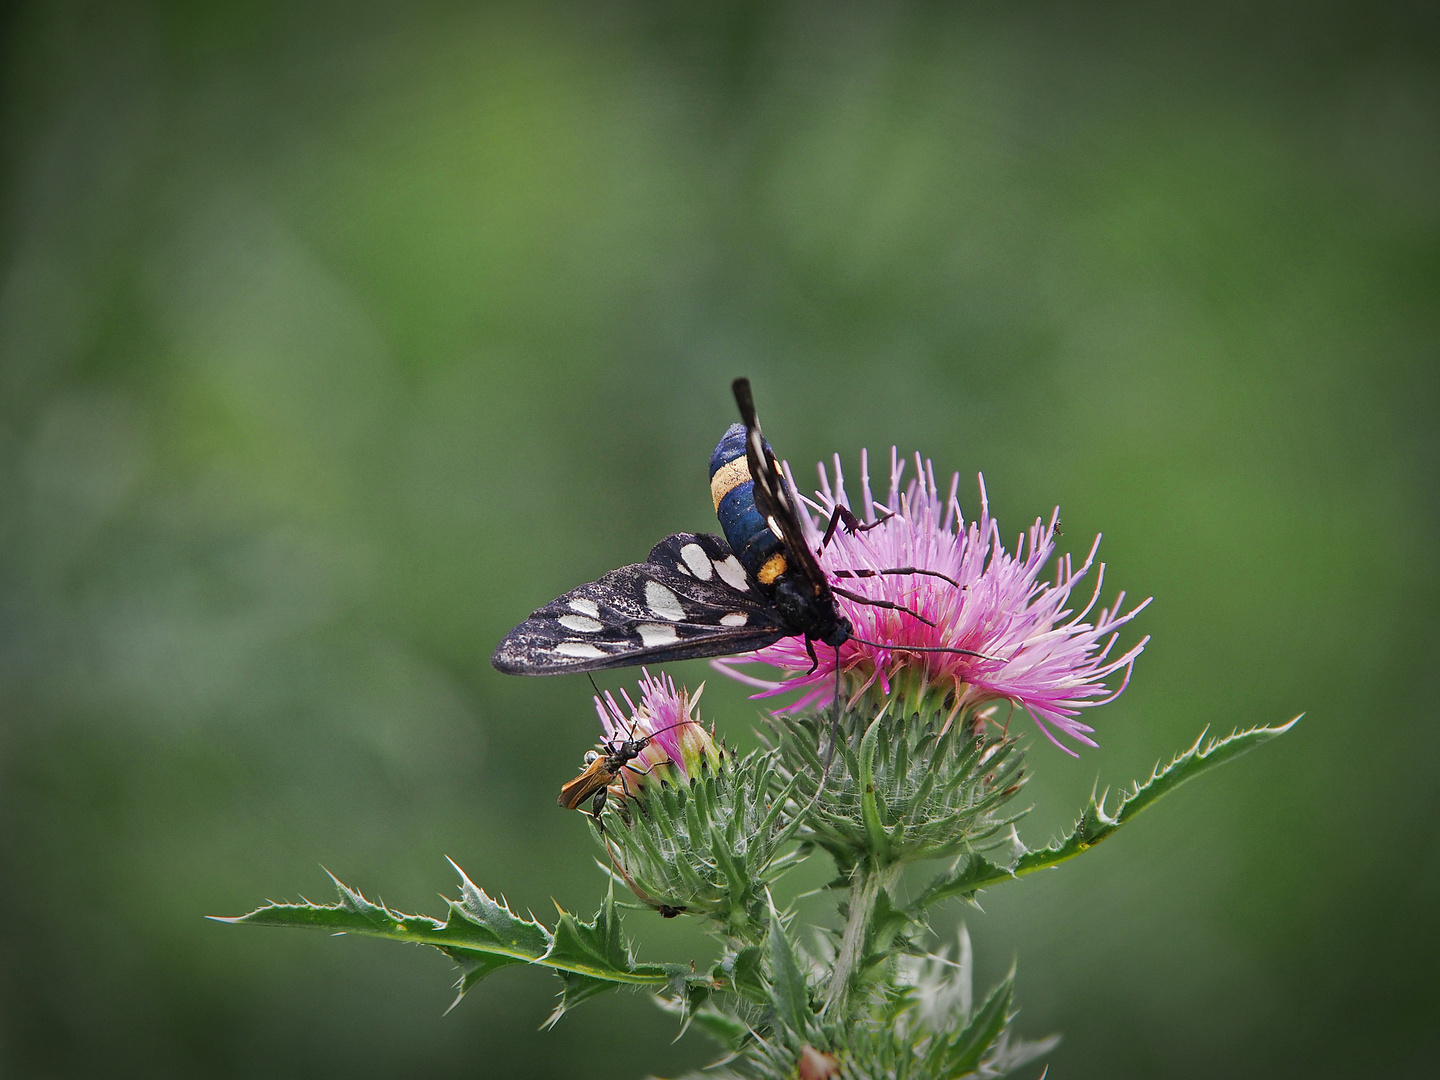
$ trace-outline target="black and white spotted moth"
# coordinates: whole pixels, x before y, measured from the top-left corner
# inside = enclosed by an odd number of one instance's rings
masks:
[[[814,640],[836,648],[851,637],[851,625],[836,606],[833,590],[809,545],[790,492],[756,418],[748,380],[738,378],[732,386],[744,423],[731,426],[717,446],[710,464],[712,496],[726,539],[710,534],[677,533],[654,546],[646,562],[624,566],[571,591],[534,612],[501,641],[491,660],[501,672],[522,675],[558,674],[751,652],[789,636],[804,636],[813,653]]]

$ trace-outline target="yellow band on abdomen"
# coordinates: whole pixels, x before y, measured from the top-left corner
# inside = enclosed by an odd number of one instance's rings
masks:
[[[743,455],[727,463],[717,470],[711,479],[711,488],[714,505],[717,512],[723,497],[736,487],[751,479],[747,458]]]
[[[758,581],[764,585],[770,585],[780,576],[786,572],[788,565],[784,554],[778,552],[764,563],[756,576]]]

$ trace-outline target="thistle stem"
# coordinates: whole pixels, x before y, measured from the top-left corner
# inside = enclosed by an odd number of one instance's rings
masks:
[[[822,1012],[827,1012],[844,1001],[865,945],[866,931],[881,891],[891,889],[898,881],[903,868],[900,863],[891,863],[878,867],[867,864],[852,883],[847,919],[830,982],[826,989]]]

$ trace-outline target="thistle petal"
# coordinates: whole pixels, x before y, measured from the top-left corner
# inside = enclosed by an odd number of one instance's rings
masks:
[[[1004,699],[1026,710],[1049,740],[1073,755],[1061,737],[1091,747],[1093,728],[1080,720],[1080,710],[1111,701],[1123,691],[1148,636],[1113,660],[1107,659],[1118,629],[1136,617],[1149,600],[1122,611],[1123,592],[1091,619],[1103,585],[1104,565],[1096,563],[1099,536],[1078,571],[1067,554],[1056,560],[1052,580],[1039,580],[1054,551],[1059,508],[1047,523],[1039,518],[1018,538],[1013,554],[1006,550],[990,511],[983,476],[979,477],[980,514],[967,524],[956,497],[958,473],[942,493],[930,461],[914,456],[915,478],[901,484],[908,461],[892,449],[888,498],[883,503],[871,493],[867,454],[862,457],[863,510],[868,528],[852,533],[839,528],[819,557],[832,583],[849,591],[906,608],[906,612],[836,597],[856,636],[837,650],[822,650],[814,672],[803,638],[789,637],[751,655],[713,661],[716,670],[758,689],[757,699],[799,692],[781,711],[792,714],[827,701],[835,691],[837,659],[842,687],[851,701],[904,686],[908,692],[940,695],[951,716]],[[819,551],[822,531],[836,507],[850,506],[837,457],[832,474],[820,464],[820,488],[812,499],[797,500],[810,543]],[[1077,615],[1070,598],[1094,568],[1094,588]],[[779,681],[761,680],[746,667],[758,661],[781,670]],[[907,648],[964,650],[968,652],[907,652]],[[1119,672],[1118,685],[1112,690],[1105,680]],[[920,573],[880,573],[909,567]]]

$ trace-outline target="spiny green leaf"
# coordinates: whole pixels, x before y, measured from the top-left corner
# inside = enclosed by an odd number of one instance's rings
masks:
[[[962,1031],[952,1039],[936,1039],[937,1046],[932,1046],[929,1056],[935,1059],[936,1076],[960,1076],[976,1071],[983,1056],[1001,1034],[1011,1018],[1009,1009],[1012,997],[1015,972],[1013,968],[1004,981],[994,989]]]
[[[712,1008],[704,1008],[696,1011],[693,1015],[693,1025],[701,1030],[717,1043],[732,1051],[739,1051],[751,1035],[750,1027],[736,1017]]]
[[[540,923],[519,918],[502,902],[494,901],[462,875],[462,902],[448,901],[449,915],[445,923],[427,916],[401,914],[369,901],[331,875],[341,900],[334,905],[269,903],[246,915],[217,920],[241,924],[310,928],[342,933],[355,933],[432,946],[447,953],[461,964],[465,988],[491,972],[510,964],[538,962],[551,945],[550,933]]]
[[[1071,833],[1042,849],[1022,851],[1009,867],[996,866],[978,854],[932,881],[916,902],[915,911],[952,896],[972,898],[977,891],[1006,880],[1055,866],[1095,846],[1167,793],[1213,767],[1236,758],[1292,729],[1299,716],[1281,726],[1251,728],[1205,744],[1205,731],[1188,750],[1176,755],[1166,767],[1157,766],[1148,780],[1123,794],[1113,815],[1105,810],[1105,797],[1092,797]]]
[[[503,901],[496,901],[474,884],[453,860],[447,860],[460,878],[461,902],[447,901],[453,915],[458,913],[492,935],[497,946],[508,949],[515,958],[531,958],[541,955],[551,946],[551,936],[548,930],[533,919],[522,919],[513,913]]]
[[[449,915],[444,922],[427,916],[401,914],[374,903],[332,876],[340,901],[335,904],[267,904],[244,916],[218,919],[223,922],[316,929],[371,936],[435,947],[455,961],[461,972],[460,995],[494,971],[514,964],[531,964],[552,969],[565,980],[561,1005],[551,1023],[567,1008],[594,993],[622,985],[667,985],[687,970],[676,965],[635,965],[623,941],[611,898],[592,923],[581,923],[563,911],[554,934],[536,920],[522,918],[479,888],[456,866],[461,879],[461,899],[447,901]]]
[[[771,998],[776,1017],[777,1032],[797,1050],[808,1034],[811,1014],[808,987],[783,927],[781,919],[767,890],[770,926],[768,944],[771,972]]]
[[[715,974],[712,970],[710,980],[693,979],[671,986],[667,994],[656,994],[653,999],[660,1008],[678,1016],[682,1022],[675,1036],[675,1042],[686,1033],[697,1012],[706,1007],[719,985],[715,980]]]
[[[1171,790],[1216,766],[1239,757],[1287,732],[1304,716],[1303,712],[1285,724],[1273,727],[1263,726],[1236,732],[1217,741],[1212,739],[1204,749],[1200,748],[1207,732],[1202,732],[1194,744],[1162,770],[1158,766],[1148,781],[1123,796],[1115,817],[1117,824],[1125,823]]]
[[[603,992],[617,988],[615,983],[566,971],[556,971],[562,981],[562,989],[556,1006],[541,1026],[542,1030],[547,1030],[555,1026],[565,1013],[582,1002]]]
[[[1286,724],[1276,727],[1258,727],[1234,733],[1220,740],[1212,740],[1202,749],[1206,732],[1202,733],[1190,748],[1177,756],[1164,768],[1156,767],[1149,780],[1123,795],[1113,817],[1105,812],[1103,800],[1092,799],[1071,834],[1041,850],[1028,852],[1020,857],[1014,869],[1016,876],[1057,865],[1093,847],[1164,795],[1209,769],[1236,758],[1290,730],[1301,717],[1297,716]]]
[[[584,923],[556,905],[559,915],[550,949],[540,961],[556,969],[563,983],[560,999],[543,1027],[553,1027],[565,1012],[591,997],[624,984],[673,982],[680,970],[673,965],[636,965],[624,940],[614,903],[612,878],[610,893],[592,922]]]
[[[584,923],[556,905],[559,916],[550,948],[538,962],[562,971],[615,983],[646,984],[666,983],[669,979],[671,967],[663,965],[635,965],[623,939],[611,892],[592,922]]]
[[[914,909],[918,911],[953,896],[971,897],[980,890],[1015,876],[1011,870],[994,864],[981,855],[975,853],[950,872],[939,876],[929,885],[917,900]]]
[[[752,1037],[752,1030],[746,1022],[733,1014],[708,1005],[693,1006],[683,999],[656,997],[655,1001],[660,1008],[682,1018],[681,1034],[692,1025],[732,1053],[741,1049]]]
[[[763,954],[758,946],[746,946],[737,952],[729,964],[729,975],[737,992],[759,1003],[768,999],[768,992],[763,975]]]

